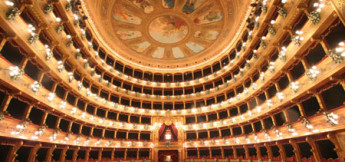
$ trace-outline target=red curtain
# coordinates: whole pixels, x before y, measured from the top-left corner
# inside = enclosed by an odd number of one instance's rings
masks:
[[[159,136],[160,138],[163,133],[165,129],[165,125],[166,127],[165,123],[163,123],[159,130]]]
[[[162,124],[161,128],[159,130],[159,141],[165,141],[165,134],[168,129],[172,132],[172,137],[171,141],[177,141],[178,137],[177,139],[178,135],[177,137],[178,134],[176,133],[178,133],[176,128],[173,124],[168,126],[169,125]]]
[[[158,153],[158,162],[164,162],[165,158],[165,156],[166,156],[170,155],[171,157],[171,161],[174,162],[178,162],[178,151],[176,150],[160,150]]]
[[[176,136],[177,138],[178,134],[178,131],[175,125],[173,124],[172,123],[171,127],[173,131],[172,131]]]

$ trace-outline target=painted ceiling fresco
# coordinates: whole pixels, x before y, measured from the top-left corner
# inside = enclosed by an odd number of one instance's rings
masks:
[[[204,64],[210,64],[214,59],[226,54],[234,44],[234,40],[238,39],[237,34],[239,30],[244,30],[243,23],[250,8],[251,0],[96,0],[83,0],[83,7],[88,14],[90,25],[97,36],[98,42],[104,45],[105,52],[113,54],[114,58],[130,64],[140,65],[144,68],[159,70],[168,69],[172,71],[183,69],[187,69],[192,66],[200,66]]]
[[[223,15],[220,3],[216,0],[186,0],[184,5],[178,9],[175,9],[175,0],[161,0],[160,6],[157,6],[157,1],[143,0],[126,0],[132,3],[135,8],[144,11],[142,12],[132,12],[131,9],[120,4],[115,7],[112,14],[113,21],[117,24],[132,24],[138,26],[137,30],[120,28],[116,32],[117,37],[121,40],[123,40],[126,45],[139,54],[145,55],[157,59],[169,58],[172,59],[178,59],[198,53],[204,50],[217,39],[223,24]],[[143,15],[140,14],[150,15],[143,20]],[[207,28],[203,28],[204,25],[213,25]],[[162,9],[167,11],[161,13]]]

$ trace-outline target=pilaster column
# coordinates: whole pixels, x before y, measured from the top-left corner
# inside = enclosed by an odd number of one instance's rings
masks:
[[[85,153],[85,161],[88,161],[89,160],[89,156],[90,154],[91,148],[88,148]]]
[[[153,153],[152,149],[149,149],[149,160],[150,158],[153,162],[154,159],[153,157]]]
[[[249,151],[247,146],[243,146],[243,147],[245,151],[245,158],[248,159],[250,158]]]
[[[290,119],[286,109],[282,110],[283,113],[285,118],[286,123],[290,123]]]
[[[274,127],[277,127],[277,123],[275,118],[274,115],[269,116],[271,117]]]
[[[47,153],[45,159],[46,162],[51,162],[51,160],[53,156],[53,152],[56,148],[56,145],[52,145],[47,151]]]
[[[197,157],[200,158],[199,146],[197,149]]]
[[[294,149],[293,152],[295,153],[296,161],[301,161],[301,154],[300,150],[298,146],[294,140],[290,139],[289,142]]]
[[[66,154],[66,153],[69,148],[69,146],[67,146],[63,148],[60,155],[60,159],[58,159],[62,162],[65,162]]]
[[[337,154],[339,158],[340,159],[344,159],[345,157],[345,152],[342,148],[337,138],[336,133],[332,132],[330,133],[329,134],[328,132],[327,137],[335,146],[334,150]]]
[[[3,47],[7,41],[8,38],[5,37],[4,39],[0,40],[0,49],[1,51]]]
[[[22,119],[24,120],[28,118],[29,118],[30,113],[33,106],[28,104],[25,109],[24,111],[25,111],[23,115],[23,118]]]
[[[98,161],[101,161],[102,158],[103,148],[101,148],[98,153]]]
[[[10,149],[6,159],[7,162],[14,162],[16,157],[17,157],[17,154],[16,154],[18,150],[22,147],[23,143],[23,141],[17,141]]]
[[[0,107],[0,111],[5,112],[6,111],[8,106],[10,102],[13,97],[10,95],[6,94],[6,95],[3,100]]]
[[[209,154],[211,159],[213,157],[211,148],[209,146],[208,150],[209,148]]]
[[[254,145],[254,147],[255,147],[258,160],[260,160],[262,158],[260,149],[258,145]]]
[[[55,129],[59,128],[60,122],[61,122],[61,118],[59,117],[57,117],[57,120],[54,127]]]
[[[36,154],[37,152],[40,148],[42,146],[41,143],[37,143],[30,151],[28,159],[28,161],[35,161],[37,155]]]
[[[279,149],[279,151],[282,161],[286,161],[286,155],[285,150],[281,142],[278,141],[275,143]]]
[[[238,159],[236,148],[233,146],[232,145],[233,154],[235,159]]]
[[[264,143],[265,148],[266,147],[269,160],[273,160],[273,155],[271,147],[267,144],[269,143]]]
[[[67,132],[71,132],[72,124],[73,126],[73,121],[70,121],[67,128]]]
[[[90,132],[89,136],[93,136],[94,127],[90,127]]]
[[[115,160],[114,159],[115,147],[113,150],[112,148],[111,155],[111,160]]]
[[[225,148],[221,147],[221,158],[224,159],[225,158],[224,155],[224,149]]]
[[[47,117],[48,115],[48,113],[46,112],[44,112],[42,118],[40,122],[40,125],[44,125]]]
[[[309,137],[309,136],[307,137],[306,138],[306,142],[312,147],[311,152],[312,152],[314,157],[316,161],[321,161],[321,157],[319,148],[318,147],[315,142],[315,140]]]
[[[80,147],[78,147],[73,151],[72,160],[74,162],[77,160],[79,149],[80,151]]]

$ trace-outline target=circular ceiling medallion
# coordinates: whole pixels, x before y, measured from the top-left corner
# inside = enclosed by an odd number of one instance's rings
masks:
[[[165,15],[154,19],[149,25],[149,29],[148,30],[151,37],[155,40],[159,42],[168,44],[175,43],[180,41],[186,37],[188,33],[188,27],[186,22],[182,19],[178,17],[171,15]]]
[[[178,70],[182,68],[192,66],[206,62],[220,55],[232,42],[239,27],[245,16],[246,10],[250,3],[250,0],[116,0],[112,1],[104,0],[95,1],[91,0],[85,0],[90,12],[91,19],[95,22],[96,29],[100,34],[102,40],[108,49],[110,49],[125,62],[133,62],[144,67],[162,69],[174,69]]]

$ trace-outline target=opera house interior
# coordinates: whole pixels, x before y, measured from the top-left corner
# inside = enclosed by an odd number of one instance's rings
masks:
[[[345,0],[0,0],[0,162],[193,162],[345,162]]]

